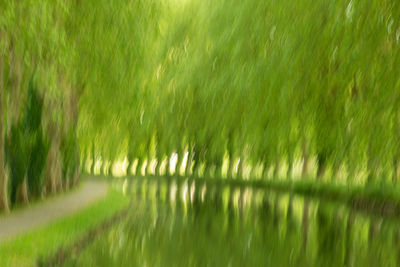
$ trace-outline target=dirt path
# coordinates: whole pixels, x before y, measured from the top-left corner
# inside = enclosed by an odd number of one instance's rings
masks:
[[[82,209],[102,198],[106,195],[108,188],[108,184],[106,181],[98,180],[85,180],[78,189],[72,192],[56,197],[52,200],[47,201],[13,212],[8,215],[0,217],[0,243],[1,243],[8,239],[16,236],[22,233],[30,231],[54,221],[60,218],[65,217]]]

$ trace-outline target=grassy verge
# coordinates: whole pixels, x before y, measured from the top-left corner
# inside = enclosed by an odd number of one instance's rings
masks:
[[[62,246],[67,246],[71,244],[88,230],[94,227],[105,219],[111,216],[128,205],[129,201],[128,197],[124,196],[119,192],[111,189],[105,198],[83,210],[69,217],[61,219],[49,225],[6,242],[0,245],[0,266],[34,266],[38,258],[49,255]]]

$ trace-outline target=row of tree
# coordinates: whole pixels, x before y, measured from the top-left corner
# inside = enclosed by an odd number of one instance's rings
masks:
[[[163,4],[156,1],[127,0],[101,1],[94,0],[84,1],[47,0],[35,3],[25,0],[16,2],[0,0],[1,13],[0,22],[0,210],[7,210],[16,203],[66,190],[79,182],[81,143],[91,143],[95,129],[102,131],[111,130],[107,125],[111,117],[111,126],[120,115],[128,111],[128,106],[134,105],[138,95],[136,82],[146,70],[143,59],[145,53],[150,54],[148,46],[153,39],[151,25],[155,26],[156,17]]]
[[[36,198],[66,190],[79,182],[79,150],[76,132],[78,120],[78,108],[79,100],[84,88],[84,79],[77,67],[79,59],[77,54],[90,44],[78,40],[83,33],[81,27],[76,24],[75,18],[79,18],[79,5],[74,1],[67,3],[63,1],[43,1],[35,3],[28,1],[0,1],[1,10],[0,23],[0,210],[8,210],[17,203],[24,203]]]
[[[25,0],[16,2],[0,0],[1,11],[0,26],[0,206],[7,209],[10,196],[12,203],[66,188],[77,181],[79,168],[85,166],[88,159],[93,163],[100,159],[104,162],[127,158],[129,170],[134,166],[144,169],[144,165],[156,159],[156,173],[168,173],[171,158],[184,168],[186,175],[220,176],[226,163],[225,175],[242,175],[249,165],[258,170],[261,178],[271,171],[276,178],[285,162],[288,178],[296,161],[303,161],[303,176],[310,175],[309,162],[315,158],[317,179],[325,178],[328,170],[332,179],[346,172],[347,182],[359,182],[358,176],[367,181],[395,181],[399,180],[400,148],[400,80],[395,72],[399,66],[400,12],[399,4],[395,0],[360,2],[341,0],[333,2],[304,0],[294,1],[223,0],[217,2],[209,0],[142,0],[84,1],[46,0],[36,4]]]
[[[130,170],[134,161],[137,168],[155,159],[159,162],[156,173],[174,156],[180,162],[188,162],[186,174],[220,176],[224,163],[228,161],[227,174],[231,176],[239,161],[239,175],[247,165],[256,166],[263,176],[270,172],[277,176],[283,164],[287,166],[287,178],[291,176],[293,167],[298,160],[303,162],[302,175],[310,176],[309,161],[316,162],[315,174],[318,179],[325,177],[334,180],[339,176],[348,182],[399,181],[400,123],[399,118],[400,84],[396,69],[400,66],[399,41],[400,36],[399,5],[396,1],[373,0],[366,3],[343,0],[333,2],[304,0],[294,1],[202,1],[192,0],[157,3],[145,0],[140,3],[156,6],[154,14],[142,27],[145,33],[138,42],[145,47],[137,56],[128,52],[118,56],[130,62],[135,56],[140,58],[138,65],[109,65],[110,74],[120,69],[125,78],[103,77],[118,84],[117,92],[107,92],[107,97],[98,96],[99,102],[91,102],[92,112],[80,113],[80,119],[83,123],[80,134],[86,137],[80,141],[82,159],[113,161],[127,157]],[[118,36],[125,36],[125,24],[118,22]],[[91,100],[101,90],[96,88],[85,96]],[[114,48],[118,48],[126,40],[117,39]],[[99,113],[98,105],[107,107]]]

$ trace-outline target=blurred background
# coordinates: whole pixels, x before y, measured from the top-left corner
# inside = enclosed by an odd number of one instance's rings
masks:
[[[400,229],[396,219],[400,213],[400,3],[393,0],[348,1],[228,0],[70,0],[16,1],[0,0],[0,213],[0,236],[12,236],[8,241],[0,244],[0,265],[9,266],[37,265],[98,266],[398,266],[400,262]],[[124,214],[106,222],[113,214],[124,209]],[[76,234],[59,236],[60,232],[67,233],[75,228]],[[46,233],[56,241],[49,242],[42,237]],[[10,229],[21,232],[16,240]],[[66,247],[63,256],[59,257],[59,247]],[[32,234],[40,226],[43,232]],[[44,251],[34,246],[42,243]],[[53,219],[60,223],[54,229]],[[62,213],[47,216],[57,210]]]

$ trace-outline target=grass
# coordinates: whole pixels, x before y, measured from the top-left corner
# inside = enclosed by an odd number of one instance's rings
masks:
[[[117,211],[127,206],[129,202],[129,198],[116,190],[110,189],[106,197],[98,202],[79,212],[71,216],[59,220],[47,226],[43,227],[21,236],[19,236],[0,245],[0,266],[34,266],[38,258],[48,255],[62,246],[67,246],[73,242],[88,230],[99,224],[103,220],[111,216]]]

